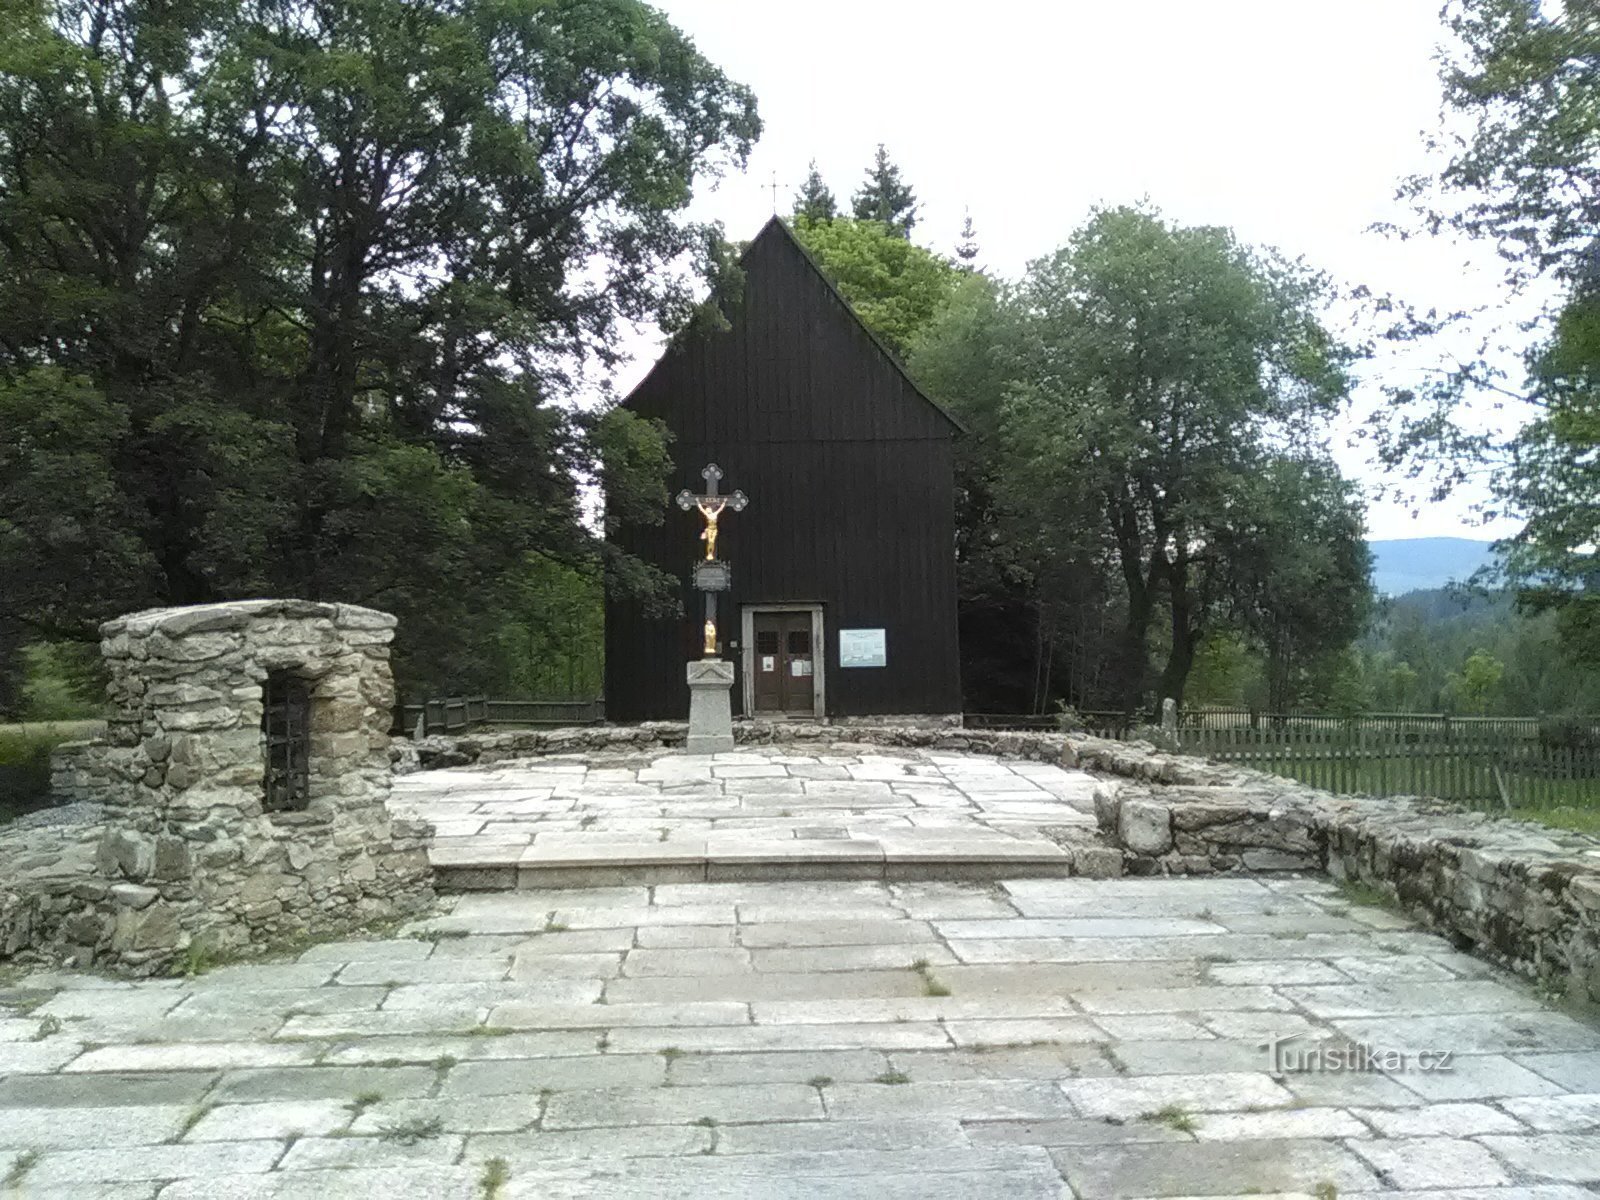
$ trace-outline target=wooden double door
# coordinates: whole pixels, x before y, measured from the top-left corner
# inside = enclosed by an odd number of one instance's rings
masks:
[[[754,713],[789,714],[811,716],[815,710],[817,661],[820,648],[813,645],[813,613],[805,611],[766,612],[752,612],[753,708]]]

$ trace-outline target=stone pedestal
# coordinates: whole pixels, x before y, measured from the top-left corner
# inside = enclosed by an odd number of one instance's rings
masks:
[[[734,677],[734,663],[721,659],[704,659],[687,663],[687,680],[690,691],[690,710],[686,748],[690,754],[708,754],[731,751],[735,745],[732,732],[730,695]]]

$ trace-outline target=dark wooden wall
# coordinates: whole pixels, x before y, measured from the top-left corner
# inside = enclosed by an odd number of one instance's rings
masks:
[[[746,289],[727,331],[678,340],[626,402],[633,412],[663,419],[676,436],[671,490],[703,491],[700,469],[713,460],[725,470],[722,490],[742,489],[751,497],[748,509],[722,518],[718,551],[733,566],[734,590],[720,597],[719,623],[724,641],[740,639],[739,606],[757,603],[820,603],[824,606],[826,694],[828,715],[957,712],[961,708],[956,612],[952,421],[924,398],[855,318],[776,219],[751,244],[745,255]],[[608,715],[614,720],[681,718],[688,712],[685,659],[699,656],[700,596],[686,587],[702,518],[672,507],[661,526],[624,528],[611,535],[621,547],[685,580],[683,619],[647,620],[626,601],[607,601],[606,688]],[[887,667],[839,669],[838,629],[882,627],[887,631]],[[733,697],[736,714],[742,703],[742,677]]]

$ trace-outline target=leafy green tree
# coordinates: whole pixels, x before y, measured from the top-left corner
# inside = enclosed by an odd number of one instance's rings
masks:
[[[693,310],[693,281],[664,268],[684,261],[711,270],[718,239],[683,215],[696,181],[744,158],[759,128],[751,93],[726,78],[657,12],[637,0],[348,0],[158,5],[136,0],[6,0],[0,34],[0,353],[0,615],[43,637],[83,637],[116,610],[277,592],[371,603],[400,613],[402,677],[419,686],[463,686],[490,673],[506,578],[533,552],[574,565],[606,554],[581,520],[579,479],[595,472],[607,433],[598,417],[566,407],[585,362],[612,363],[619,320],[685,321]]]
[[[857,220],[876,222],[892,235],[907,240],[916,222],[916,200],[912,189],[902,181],[898,167],[890,160],[884,145],[880,143],[862,186],[852,198],[852,212]]]
[[[1347,683],[1335,689],[1347,708],[1366,687],[1355,683],[1356,669],[1343,654],[1362,633],[1371,614],[1371,556],[1364,537],[1364,505],[1330,460],[1267,457],[1257,475],[1236,481],[1240,487],[1207,545],[1196,554],[1222,594],[1220,608],[1229,609],[1240,627],[1252,633],[1265,653],[1266,707],[1277,714],[1304,707],[1318,690],[1329,690],[1332,680],[1318,676],[1330,670]]]
[[[1466,660],[1461,671],[1450,675],[1445,688],[1445,695],[1459,711],[1474,715],[1483,715],[1488,712],[1493,696],[1499,687],[1505,671],[1504,664],[1483,650],[1477,650]]]
[[[832,221],[838,214],[837,203],[833,194],[821,177],[815,159],[810,162],[807,176],[795,198],[791,216],[797,221],[802,218],[813,223]]]
[[[1143,208],[1098,210],[1062,251],[1033,264],[1017,298],[1025,319],[1019,382],[1003,413],[1016,511],[1034,513],[1045,541],[1070,547],[1098,540],[1118,576],[1124,609],[1118,670],[1123,708],[1132,713],[1151,693],[1179,700],[1201,639],[1222,595],[1228,570],[1212,554],[1280,439],[1307,441],[1346,398],[1352,350],[1338,342],[1319,321],[1327,283],[1298,265],[1240,245],[1226,229],[1178,227]],[[1147,674],[1153,624],[1164,607],[1168,650],[1158,683]]]
[[[1494,245],[1513,288],[1537,279],[1556,284],[1561,297],[1541,322],[1525,380],[1508,379],[1499,364],[1505,345],[1448,366],[1426,386],[1398,389],[1377,427],[1387,461],[1416,475],[1433,475],[1437,495],[1488,468],[1498,513],[1524,521],[1520,534],[1504,542],[1504,581],[1520,591],[1525,609],[1557,612],[1568,648],[1592,664],[1600,663],[1600,561],[1593,550],[1600,527],[1600,475],[1592,461],[1600,444],[1595,389],[1600,373],[1600,109],[1593,101],[1600,56],[1600,26],[1592,3],[1557,4],[1528,0],[1451,0],[1443,10],[1447,51],[1440,61],[1444,96],[1443,132],[1432,140],[1437,169],[1406,181],[1402,192],[1416,201],[1426,232],[1447,230]],[[1483,422],[1465,416],[1483,396],[1526,401],[1534,408],[1531,420]],[[1448,316],[1403,322],[1398,335],[1420,339],[1451,330],[1458,321]]]
[[[949,303],[960,274],[948,260],[889,231],[882,223],[871,220],[839,219],[817,223],[801,216],[794,221],[794,233],[868,326],[897,353],[904,353],[911,340]]]

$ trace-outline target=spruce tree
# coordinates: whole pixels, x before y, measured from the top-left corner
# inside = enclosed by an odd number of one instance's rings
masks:
[[[834,196],[821,177],[814,158],[809,164],[809,172],[794,201],[793,214],[795,218],[803,217],[813,222],[831,221],[838,215],[837,204]]]
[[[955,253],[959,267],[963,270],[971,272],[978,270],[976,261],[979,250],[976,240],[975,230],[969,210],[964,210],[964,219]]]
[[[908,239],[916,220],[916,203],[914,193],[901,179],[898,168],[891,162],[884,145],[879,143],[873,163],[862,186],[852,199],[853,213],[857,219],[879,221],[895,236]]]

